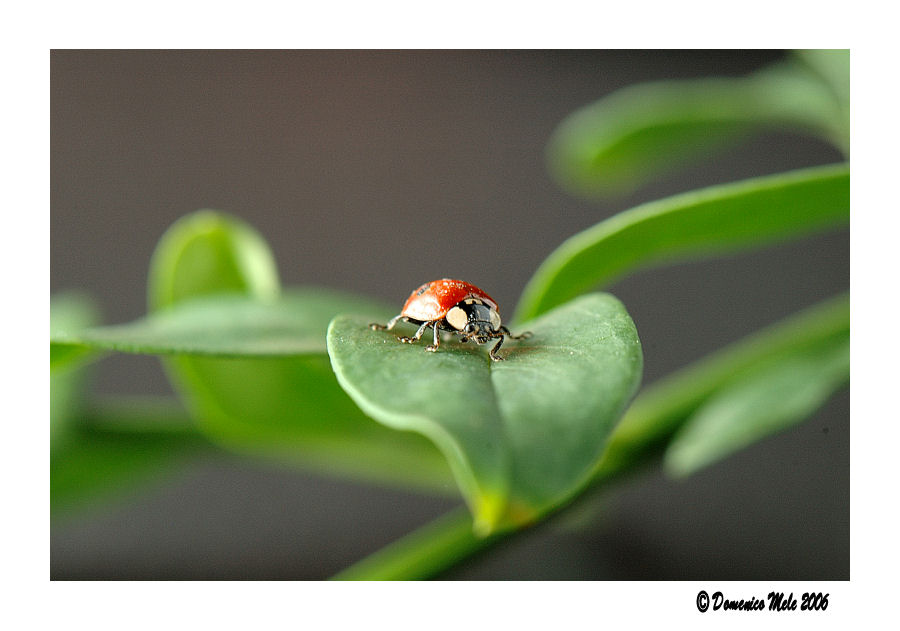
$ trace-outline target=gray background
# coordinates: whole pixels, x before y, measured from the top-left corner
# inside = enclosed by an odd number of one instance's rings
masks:
[[[767,133],[617,201],[589,203],[569,197],[548,178],[544,162],[545,143],[555,126],[571,111],[625,85],[653,79],[745,74],[784,56],[780,51],[442,51],[328,51],[53,51],[51,60],[51,292],[80,287],[97,297],[107,322],[129,321],[144,314],[147,262],[160,235],[177,217],[201,207],[225,210],[247,219],[267,238],[276,254],[284,285],[315,284],[362,292],[401,304],[411,289],[434,277],[461,277],[484,287],[509,311],[534,268],[567,236],[636,203],[701,186],[841,160],[839,153],[819,141],[787,133]],[[447,579],[849,579],[849,395],[844,391],[804,425],[764,441],[681,483],[653,471],[624,482],[566,520],[535,529],[451,571]],[[457,502],[317,477],[223,454],[208,456],[136,498],[53,525],[51,539],[52,578],[322,578],[455,506]],[[777,319],[849,287],[849,232],[841,231],[738,256],[647,271],[613,285],[638,325],[645,352],[645,383]],[[100,393],[169,393],[169,388],[155,358],[116,355],[99,363],[95,390]]]

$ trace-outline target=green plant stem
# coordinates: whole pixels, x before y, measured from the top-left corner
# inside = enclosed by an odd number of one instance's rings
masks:
[[[413,580],[434,575],[487,546],[503,535],[496,535],[482,538],[474,535],[472,515],[467,509],[461,507],[443,516],[367,557],[333,577],[334,580]]]
[[[847,332],[849,328],[849,296],[842,295],[815,306],[767,328],[678,371],[644,390],[635,400],[611,437],[609,448],[588,483],[567,502],[546,513],[542,519],[558,513],[582,495],[584,490],[598,486],[635,470],[657,452],[661,441],[672,433],[691,411],[717,389],[756,364],[781,354],[812,346]],[[349,580],[414,580],[428,578],[451,567],[463,559],[519,531],[507,531],[481,540],[473,533],[471,515],[461,509],[446,515],[367,557],[333,578]]]

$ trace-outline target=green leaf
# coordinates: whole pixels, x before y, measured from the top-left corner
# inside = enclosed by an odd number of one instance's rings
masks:
[[[234,451],[332,473],[444,492],[452,487],[452,478],[440,454],[423,437],[398,435],[365,417],[339,387],[325,355],[325,334],[330,319],[339,312],[365,313],[373,319],[384,319],[394,311],[368,299],[320,289],[290,290],[279,298],[274,260],[263,238],[246,224],[221,213],[202,211],[178,220],[163,236],[151,262],[149,304],[159,310],[142,321],[120,328],[89,332],[80,340],[131,352],[171,353],[164,362],[168,375],[204,434],[215,442]]]
[[[236,295],[214,295],[189,300],[130,324],[95,328],[54,338],[56,347],[76,343],[87,349],[168,355],[175,362],[176,382],[204,434],[231,450],[328,473],[406,486],[444,494],[453,491],[452,475],[442,457],[429,442],[417,436],[400,435],[366,418],[338,387],[325,353],[325,332],[332,317],[339,312],[371,313],[371,319],[386,319],[394,310],[361,297],[326,290],[306,288],[286,290],[281,297],[268,303]]]
[[[716,393],[687,420],[670,443],[664,461],[667,471],[674,476],[686,476],[720,459],[771,434],[781,431],[807,418],[829,398],[834,391],[849,380],[850,358],[848,336],[836,341],[830,340],[821,347],[792,354],[764,364],[741,379]]]
[[[845,155],[849,157],[850,149],[850,50],[811,50],[797,51],[796,55],[800,62],[806,65],[827,84],[832,91],[839,110],[833,121],[833,129],[832,138],[835,144],[841,148]]]
[[[161,476],[173,472],[175,467],[200,453],[204,443],[195,437],[165,432],[117,433],[77,429],[63,447],[51,453],[50,484],[51,514],[53,519],[72,515],[77,511],[106,504],[112,501],[129,497],[144,485],[159,481]]]
[[[391,309],[377,302],[354,295],[320,288],[295,288],[287,291],[280,297],[264,301],[240,294],[215,294],[187,300],[128,324],[81,329],[71,328],[51,334],[51,363],[54,355],[67,358],[66,348],[162,355],[203,355],[207,356],[256,358],[319,355],[326,354],[325,331],[331,318],[339,312],[389,313]]]
[[[796,130],[821,136],[845,150],[849,147],[849,115],[842,108],[830,87],[804,63],[789,60],[769,67],[745,78],[716,78],[645,83],[622,89],[572,114],[555,131],[548,148],[548,159],[551,172],[564,188],[575,194],[590,197],[622,195],[631,191],[650,178],[672,170],[686,161],[728,143],[749,132],[768,128]]]
[[[666,444],[681,425],[717,392],[725,391],[747,378],[762,366],[767,366],[833,344],[839,344],[849,336],[850,320],[849,296],[842,295],[813,306],[716,352],[686,367],[643,389],[614,431],[597,473],[598,477],[609,477],[632,466],[657,447]]]
[[[398,435],[364,416],[338,387],[325,354],[325,331],[330,320],[338,311],[371,313],[373,319],[385,319],[394,310],[357,296],[319,289],[287,290],[282,297],[269,303],[234,295],[210,296],[190,300],[131,324],[58,332],[51,347],[100,350],[184,356],[170,358],[181,362],[179,385],[206,435],[231,449],[327,473],[389,483],[444,494],[453,492],[453,480],[445,461],[429,442],[417,436]],[[201,356],[229,357],[231,361],[207,359]]]
[[[184,300],[210,294],[238,292],[264,300],[272,299],[278,295],[280,286],[274,257],[263,237],[250,226],[238,219],[217,211],[201,210],[181,218],[168,229],[160,241],[152,258],[149,279],[148,300],[152,311],[165,308]]]
[[[117,397],[93,402],[80,411],[70,440],[51,454],[51,516],[54,520],[74,515],[83,510],[100,507],[131,496],[176,470],[177,465],[185,463],[201,454],[209,445],[199,434],[182,406],[167,398],[143,397]]]
[[[614,216],[568,239],[544,261],[526,287],[517,309],[517,319],[531,318],[582,293],[637,269],[684,259],[722,254],[843,224],[849,222],[849,165],[841,164],[807,169],[706,188],[642,205]]]
[[[850,51],[846,49],[830,50],[817,49],[819,50],[805,50],[795,51],[795,55],[801,62],[811,68],[831,89],[841,109],[841,118],[846,121],[844,131],[847,135],[847,144],[845,148],[849,149],[850,92]]]
[[[67,347],[67,350],[54,352],[51,345],[51,366],[60,368],[51,372],[50,379],[50,440],[52,449],[57,448],[68,435],[72,419],[78,412],[83,402],[83,391],[88,375],[84,362],[77,360],[85,357],[85,351],[78,347]],[[98,311],[90,299],[80,294],[68,293],[50,297],[50,322],[51,336],[56,331],[67,331],[78,330],[91,325],[98,321],[99,317]]]
[[[81,293],[73,292],[67,292],[51,296],[50,305],[50,331],[51,341],[55,338],[65,339],[77,332],[96,324],[100,320],[98,308],[89,297]],[[77,344],[56,345],[51,343],[50,354],[50,362],[51,370],[67,366],[90,355],[90,349]]]
[[[642,390],[615,429],[608,442],[608,447],[591,480],[591,488],[595,490],[661,453],[660,446],[666,443],[684,420],[717,390],[726,388],[754,372],[756,368],[805,351],[845,342],[849,333],[849,297],[844,295],[817,305],[750,336],[689,366]],[[356,580],[411,580],[428,578],[513,534],[509,530],[488,539],[472,536],[471,524],[455,511],[427,525],[365,558],[339,574],[334,578]],[[558,505],[556,509],[569,509],[582,506],[583,494],[575,497],[575,504]]]
[[[369,319],[386,319],[394,310],[358,296],[317,289],[289,290],[270,303],[234,295],[208,296],[184,302],[131,324],[86,330],[77,341],[92,348],[167,355],[169,374],[202,431],[211,439],[230,450],[334,474],[446,493],[453,486],[446,463],[431,445],[419,436],[399,436],[365,417],[338,386],[325,353],[325,334],[329,321],[338,312],[370,313]]]
[[[87,376],[84,359],[92,354],[89,346],[77,344],[51,344],[50,410],[51,422],[50,501],[51,516],[55,521],[91,507],[98,507],[118,498],[127,497],[141,486],[155,481],[181,459],[197,452],[203,443],[195,433],[173,432],[159,426],[158,406],[141,405],[142,431],[137,433],[97,430],[91,426],[99,414],[84,401],[83,387]],[[64,294],[51,297],[51,338],[67,338],[95,324],[99,319],[97,309],[87,297],[79,294]],[[112,414],[116,418],[134,416],[120,407]]]
[[[398,344],[394,333],[369,330],[370,320],[351,316],[337,316],[328,330],[328,349],[338,381],[364,411],[388,427],[419,432],[434,442],[447,458],[473,514],[477,531],[482,534],[526,524],[573,494],[586,481],[605,445],[607,436],[639,384],[643,359],[634,325],[621,303],[609,294],[593,294],[577,299],[528,324],[534,336],[526,342],[509,342],[505,362],[492,362],[482,349],[447,341],[436,353],[426,353],[421,345]]]

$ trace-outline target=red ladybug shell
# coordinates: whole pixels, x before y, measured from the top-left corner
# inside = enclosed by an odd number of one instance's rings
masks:
[[[450,279],[442,279],[426,283],[413,292],[404,305],[400,315],[422,322],[441,320],[451,308],[460,302],[468,298],[478,298],[497,311],[497,303],[486,293],[474,285],[463,281]]]

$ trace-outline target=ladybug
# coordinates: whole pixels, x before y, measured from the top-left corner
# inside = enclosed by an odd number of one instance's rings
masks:
[[[502,326],[497,303],[485,292],[476,286],[460,280],[442,279],[423,284],[411,294],[405,303],[400,314],[391,319],[386,325],[370,324],[372,330],[391,330],[400,319],[420,326],[413,337],[398,337],[399,342],[410,343],[418,341],[429,326],[433,329],[433,344],[426,347],[427,352],[437,352],[440,342],[439,330],[457,333],[461,342],[473,341],[481,346],[492,339],[499,339],[490,352],[491,359],[495,361],[504,360],[497,353],[505,336],[518,340],[531,337],[530,331],[514,337],[506,327]]]

